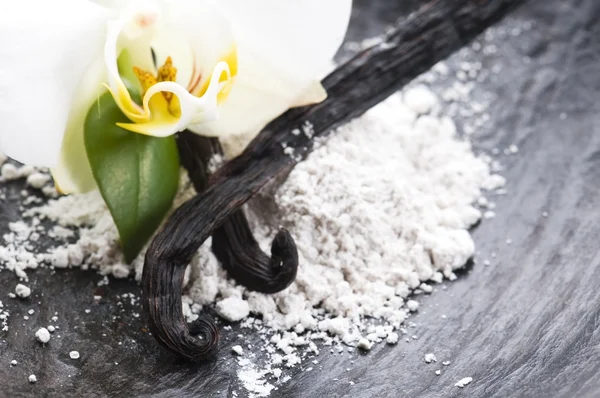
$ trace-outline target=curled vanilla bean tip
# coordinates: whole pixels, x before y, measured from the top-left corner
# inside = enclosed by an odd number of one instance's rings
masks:
[[[219,261],[228,272],[229,276],[248,289],[264,293],[275,293],[285,289],[293,282],[297,274],[298,262],[297,248],[290,234],[284,230],[280,230],[273,241],[271,250],[272,258],[262,251],[254,237],[246,217],[242,210],[238,210],[224,221],[222,225],[213,232],[213,251]],[[178,141],[180,156],[190,178],[198,193],[202,192],[209,186],[208,163],[214,154],[222,155],[222,149],[218,139],[201,137],[189,132],[184,132],[179,135]]]
[[[213,239],[212,248],[214,253],[228,273],[238,283],[254,291],[270,294],[281,291],[288,287],[295,279],[298,267],[298,254],[296,244],[288,231],[282,228],[278,231],[271,245],[271,257],[267,256],[261,249],[252,234],[247,220],[242,211],[238,211],[231,216],[222,225],[213,232]]]
[[[218,346],[219,338],[219,330],[214,320],[210,316],[205,314],[201,314],[189,327],[190,334],[208,343],[208,345],[212,351],[207,355],[211,355],[213,350],[215,353]]]
[[[149,328],[156,340],[163,346],[177,356],[192,361],[198,361],[210,358],[218,350],[219,332],[213,319],[206,315],[201,315],[189,328],[182,311],[182,296],[183,278],[186,262],[162,260],[160,253],[165,252],[161,247],[165,242],[160,239],[156,239],[147,252],[142,280],[143,284],[143,299],[145,311],[148,316]]]

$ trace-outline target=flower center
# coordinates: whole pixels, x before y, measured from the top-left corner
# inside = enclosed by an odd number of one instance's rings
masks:
[[[162,82],[176,82],[177,69],[173,65],[172,57],[168,56],[163,65],[159,67],[156,76],[149,72],[134,66],[133,70],[139,81],[142,88],[141,98],[143,98],[147,91],[156,84]],[[180,112],[180,106],[177,97],[172,92],[162,91],[161,93],[167,102],[169,111],[173,116],[178,116]]]

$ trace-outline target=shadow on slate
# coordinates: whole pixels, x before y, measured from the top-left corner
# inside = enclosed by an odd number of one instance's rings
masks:
[[[501,66],[500,72],[476,87],[474,93],[493,92],[496,96],[488,112],[492,119],[472,138],[475,149],[505,148],[514,143],[521,151],[515,156],[499,156],[506,169],[508,195],[493,197],[498,205],[497,218],[483,222],[474,232],[479,258],[492,260],[487,266],[480,261],[458,279],[432,295],[420,297],[420,311],[413,319],[418,340],[392,347],[380,345],[367,355],[339,356],[323,350],[313,371],[304,371],[309,364],[294,368],[294,378],[271,393],[271,397],[596,397],[600,391],[600,259],[597,251],[600,228],[600,126],[600,3],[594,0],[530,2],[498,26],[507,28],[531,21],[533,28],[516,37],[497,38],[497,53],[479,56],[485,68]],[[10,313],[8,332],[0,332],[0,397],[95,397],[118,396],[166,397],[217,397],[246,396],[237,379],[231,346],[239,343],[238,333],[257,343],[259,338],[233,324],[233,331],[223,331],[220,355],[211,362],[193,365],[178,361],[160,349],[143,327],[140,305],[120,295],[131,293],[138,297],[141,291],[136,282],[111,280],[107,286],[96,286],[102,277],[94,273],[75,270],[62,271],[51,277],[51,270],[30,271],[32,298],[18,302],[5,296],[18,283],[12,272],[0,271],[1,299]],[[406,13],[419,2],[375,1],[357,0],[349,39],[357,40],[379,34],[395,17]],[[0,232],[4,232],[8,221],[18,220],[18,200],[22,182],[10,183],[7,200],[0,211]],[[59,328],[45,348],[36,342],[33,334],[57,312]],[[440,362],[429,366],[422,361],[425,353],[434,352]],[[462,390],[453,386],[462,377],[473,377],[473,382]],[[80,360],[69,359],[71,349],[81,352]],[[39,382],[29,385],[26,377],[34,372]],[[31,307],[36,311],[27,321],[23,317]],[[451,366],[440,366],[441,360],[451,360]],[[12,359],[19,361],[15,368],[8,365]],[[92,296],[103,296],[98,304]]]

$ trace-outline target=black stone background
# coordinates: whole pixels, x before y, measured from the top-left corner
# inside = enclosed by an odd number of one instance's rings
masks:
[[[331,354],[324,348],[315,366],[308,360],[283,374],[293,374],[292,379],[270,394],[274,397],[600,397],[600,257],[598,253],[600,162],[599,106],[600,90],[600,3],[596,0],[532,0],[496,27],[504,32],[488,39],[499,49],[495,54],[474,53],[472,60],[483,62],[484,72],[499,68],[475,87],[472,97],[492,93],[491,118],[472,138],[476,151],[518,145],[518,155],[499,155],[508,181],[508,194],[492,198],[498,205],[496,217],[473,228],[478,253],[473,264],[452,283],[446,282],[430,296],[420,296],[421,308],[411,320],[417,325],[408,332],[418,335],[418,340],[393,346],[378,345],[369,354]],[[134,280],[110,280],[109,286],[96,286],[102,277],[90,271],[41,269],[29,273],[33,296],[25,301],[7,298],[18,281],[10,271],[0,271],[0,298],[11,313],[8,333],[0,332],[0,397],[229,397],[246,395],[236,376],[237,365],[229,347],[259,341],[254,332],[233,325],[233,331],[223,331],[220,355],[211,362],[197,365],[182,363],[157,347],[151,336],[143,332],[144,320],[131,316],[142,308],[116,296],[125,293],[141,294]],[[419,1],[357,0],[348,39],[355,41],[381,33],[394,19],[407,14]],[[7,222],[19,219],[18,204],[23,182],[10,183],[0,213],[0,232],[6,231]],[[60,329],[45,348],[32,337],[39,326],[47,325],[56,310]],[[433,351],[439,360],[451,360],[450,366],[424,364],[423,355]],[[462,390],[454,386],[455,382],[468,375],[475,380]],[[512,29],[531,22],[531,29],[513,37]],[[82,357],[75,362],[68,357],[69,350],[78,350]],[[449,61],[454,73],[459,68],[460,55]],[[27,376],[35,372],[39,382],[29,385]],[[22,318],[31,307],[36,311],[27,322]],[[9,367],[11,359],[19,360],[18,367]],[[92,296],[103,296],[97,304]]]

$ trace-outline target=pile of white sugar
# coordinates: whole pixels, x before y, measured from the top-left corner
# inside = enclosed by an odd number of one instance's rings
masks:
[[[339,335],[349,344],[366,333],[361,329],[361,319],[366,316],[381,319],[396,328],[406,317],[409,309],[416,310],[416,301],[405,308],[405,298],[414,290],[432,291],[428,282],[440,283],[444,277],[454,279],[453,270],[462,267],[474,253],[474,245],[467,229],[481,218],[481,212],[471,205],[481,196],[481,189],[503,183],[503,179],[491,176],[486,162],[474,156],[469,143],[456,139],[456,127],[450,118],[419,114],[428,111],[437,103],[432,93],[421,86],[406,93],[404,102],[399,94],[337,132],[327,144],[316,150],[306,162],[298,164],[274,197],[277,214],[271,226],[281,225],[289,230],[296,240],[301,264],[296,281],[286,292],[272,297],[250,295],[250,311],[261,313],[269,326],[284,329],[316,329]],[[265,244],[273,234],[272,230],[265,234]],[[318,313],[324,309],[327,315],[323,321]]]
[[[259,241],[266,252],[279,225],[287,228],[295,239],[299,251],[300,265],[296,281],[285,291],[274,295],[265,295],[251,292],[229,280],[210,250],[210,239],[199,251],[190,264],[183,310],[189,320],[195,319],[204,306],[213,306],[225,320],[243,321],[243,326],[255,328],[263,335],[264,347],[256,347],[268,355],[269,363],[256,365],[253,354],[239,349],[240,381],[259,396],[268,394],[281,375],[281,369],[297,365],[326,345],[339,350],[345,344],[367,350],[380,341],[395,344],[406,331],[401,325],[412,311],[418,310],[418,299],[408,300],[410,293],[430,293],[444,278],[454,280],[454,270],[463,266],[474,253],[474,244],[467,230],[483,216],[473,203],[487,204],[482,192],[503,187],[504,179],[490,171],[490,157],[474,155],[469,141],[457,137],[454,122],[441,114],[443,107],[433,93],[421,85],[394,96],[336,132],[303,162],[299,163],[280,187],[259,194],[247,209]],[[61,197],[39,207],[34,201],[24,212],[24,219],[11,224],[0,254],[0,262],[26,280],[25,270],[41,266],[94,268],[118,278],[134,275],[139,281],[143,264],[143,253],[130,265],[125,264],[119,248],[117,231],[99,193]],[[45,253],[36,252],[35,243],[41,234],[51,236],[57,243]],[[177,200],[178,205],[195,194],[183,173],[182,184]],[[52,221],[51,227],[44,227],[44,218]]]

